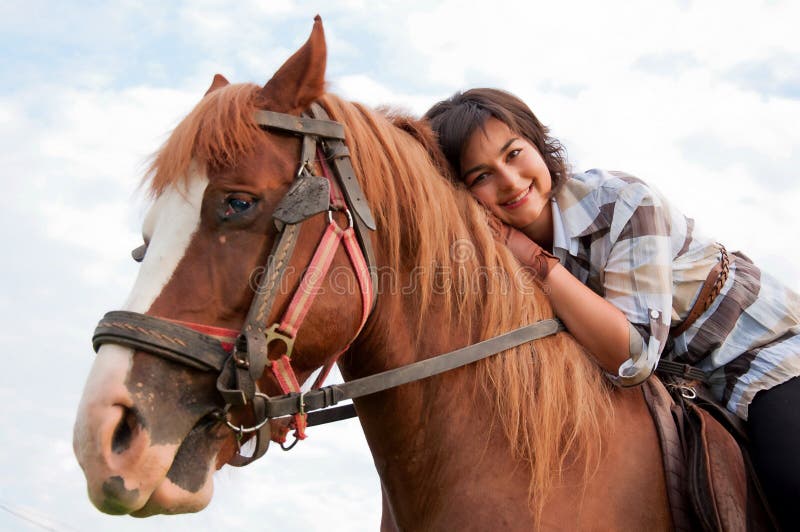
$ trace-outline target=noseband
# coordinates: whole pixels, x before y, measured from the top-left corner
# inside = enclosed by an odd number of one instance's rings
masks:
[[[218,374],[217,387],[225,406],[218,416],[236,433],[238,442],[245,433],[256,433],[256,447],[251,457],[238,453],[229,463],[236,466],[246,465],[265,454],[270,440],[269,419],[292,415],[296,440],[305,438],[304,427],[356,416],[352,404],[331,408],[340,401],[364,396],[466,365],[499,352],[563,330],[558,320],[544,320],[464,348],[412,364],[341,384],[321,387],[330,369],[344,350],[329,357],[310,391],[302,392],[291,365],[292,348],[299,328],[340,244],[344,246],[359,283],[362,302],[362,319],[351,343],[361,331],[376,301],[377,271],[370,236],[377,226],[353,171],[342,125],[330,120],[320,105],[312,104],[309,118],[261,110],[255,112],[256,123],[263,129],[302,136],[300,165],[292,186],[272,214],[279,234],[268,258],[241,332],[125,311],[108,312],[97,326],[92,341],[96,352],[103,343],[118,344],[149,353],[192,368]],[[268,326],[266,319],[273,305],[304,221],[323,212],[328,212],[328,226],[282,319]],[[229,408],[252,404],[255,422],[252,427],[235,426],[226,418]],[[272,372],[285,395],[271,398],[259,391],[257,383],[268,367]],[[268,358],[268,347],[275,342],[284,344],[278,359]],[[333,212],[344,212],[348,226],[343,229],[334,221]],[[317,159],[325,177],[313,176],[313,162]],[[138,248],[133,253],[141,259],[144,250]]]

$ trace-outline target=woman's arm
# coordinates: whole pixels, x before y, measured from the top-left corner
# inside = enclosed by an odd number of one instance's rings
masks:
[[[500,238],[523,265],[530,269],[536,279],[540,281],[548,294],[556,314],[575,337],[596,359],[609,374],[617,375],[622,363],[641,352],[642,338],[630,325],[626,316],[615,306],[591,290],[559,263],[558,259],[544,250],[534,241],[521,232],[506,225],[495,229]]]
[[[603,369],[616,376],[620,367],[631,355],[630,350],[631,328],[627,318],[620,310],[587,287],[560,264],[552,269],[545,279],[543,285],[549,292],[550,300],[557,315],[573,335],[597,360]]]

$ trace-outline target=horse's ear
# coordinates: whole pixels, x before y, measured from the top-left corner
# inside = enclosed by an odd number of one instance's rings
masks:
[[[321,18],[317,14],[310,37],[304,45],[287,60],[266,84],[262,90],[262,95],[271,110],[285,112],[302,111],[324,94],[326,59],[326,45]]]
[[[213,92],[218,89],[220,89],[226,85],[230,85],[230,81],[229,81],[221,74],[214,74],[214,78],[211,82],[211,85],[206,92],[206,96],[211,92]]]
[[[229,81],[225,77],[220,74],[215,74],[211,84],[205,94],[206,95],[216,90],[225,86],[229,85]]]

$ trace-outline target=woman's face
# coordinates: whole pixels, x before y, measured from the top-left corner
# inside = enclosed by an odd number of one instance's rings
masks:
[[[477,128],[469,138],[462,150],[461,163],[462,173],[461,178],[473,195],[502,221],[530,235],[540,233],[548,223],[545,219],[549,216],[549,196],[552,185],[550,173],[543,159],[535,146],[522,136],[510,130],[506,124],[490,116],[486,121],[483,128]]]

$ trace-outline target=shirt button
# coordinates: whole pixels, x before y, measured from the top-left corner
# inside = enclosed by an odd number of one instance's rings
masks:
[[[651,320],[652,319],[658,319],[660,314],[659,311],[655,310],[651,310],[650,313]]]

